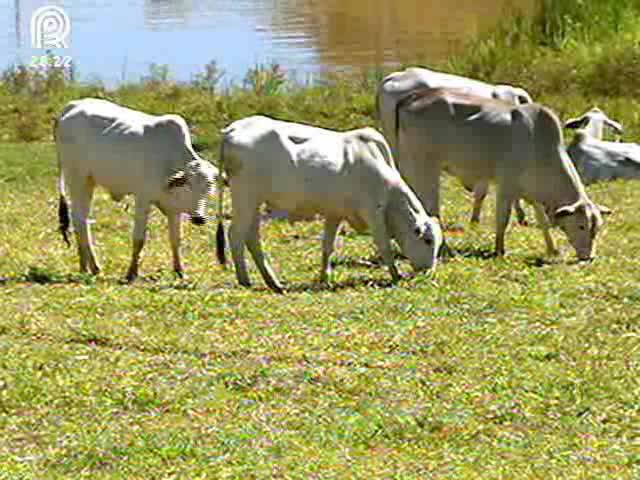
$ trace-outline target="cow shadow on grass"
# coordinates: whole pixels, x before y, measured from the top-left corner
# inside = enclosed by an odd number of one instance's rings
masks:
[[[482,247],[466,246],[461,248],[457,248],[453,250],[455,255],[464,258],[474,258],[484,260],[492,260],[500,258],[496,254],[493,248],[489,247]],[[523,261],[526,266],[539,268],[560,263],[562,261],[557,258],[551,258],[538,255],[526,255]]]
[[[288,284],[284,286],[285,294],[290,293],[329,292],[336,292],[344,290],[354,289],[364,287],[368,288],[383,289],[392,288],[398,284],[393,283],[391,279],[354,278],[339,282],[322,283],[317,280],[293,284]]]
[[[83,274],[77,273],[73,274],[69,273],[63,274],[45,267],[33,266],[29,266],[24,272],[16,274],[12,276],[0,276],[0,287],[18,283],[27,284],[47,285],[66,284],[91,284],[95,282],[95,278],[88,274]]]
[[[548,266],[559,263],[558,261],[549,258],[545,258],[541,256],[534,256],[533,255],[525,257],[524,262],[528,267],[542,268]]]
[[[294,284],[289,284],[284,287],[286,293],[319,292],[333,292],[364,287],[381,289],[386,288],[392,288],[397,285],[389,278],[378,278],[360,277],[358,278],[353,278],[338,282],[322,283],[317,279],[306,282]],[[343,256],[334,257],[332,261],[332,268],[341,270],[356,269],[383,269],[386,277],[388,275],[386,267],[378,255],[374,255],[366,258]],[[395,250],[394,255],[394,260],[403,260],[407,258],[401,253]],[[412,279],[415,274],[412,273],[401,273],[402,280]]]
[[[334,256],[331,263],[333,267],[360,268],[385,268],[382,259],[379,255],[373,255],[366,258],[359,257],[339,256]],[[407,260],[407,257],[399,251],[394,251],[394,260]]]
[[[485,260],[493,259],[497,258],[497,256],[494,249],[490,247],[486,246],[465,246],[454,248],[450,246],[451,252],[454,257],[471,258],[475,258]]]

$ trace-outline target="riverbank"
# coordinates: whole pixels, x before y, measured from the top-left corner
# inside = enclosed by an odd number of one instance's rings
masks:
[[[4,73],[0,85],[0,114],[4,120],[0,126],[0,142],[51,141],[51,120],[68,100],[89,96],[103,97],[152,113],[174,112],[184,116],[194,128],[194,136],[204,147],[215,146],[219,129],[231,121],[256,112],[337,129],[343,129],[375,124],[374,91],[385,70],[375,69],[355,74],[327,76],[313,85],[297,85],[287,82],[283,69],[277,65],[261,65],[249,71],[241,85],[221,89],[220,72],[213,61],[204,67],[201,75],[192,82],[179,84],[169,81],[169,66],[153,65],[145,82],[109,90],[97,83],[82,85],[70,80],[73,72],[52,68],[44,72],[20,68]],[[635,112],[640,108],[640,47],[640,5],[634,0],[583,2],[576,0],[557,2],[545,0],[543,14],[537,19],[517,18],[491,34],[470,44],[466,52],[432,67],[497,83],[518,84],[527,89],[536,100],[551,107],[563,118],[585,110],[595,104],[623,123],[630,139],[640,134]]]

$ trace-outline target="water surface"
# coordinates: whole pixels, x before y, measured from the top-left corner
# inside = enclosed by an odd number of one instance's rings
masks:
[[[310,81],[318,72],[412,62],[418,59],[427,64],[459,50],[465,42],[517,11],[527,14],[533,14],[537,0],[59,0],[48,2],[40,0],[0,0],[0,68],[17,62],[28,63],[34,55],[41,55],[44,51],[31,48],[30,17],[37,8],[44,5],[60,5],[67,13],[72,23],[68,49],[55,49],[56,54],[72,57],[81,79],[98,78],[111,85],[126,81],[135,81],[148,74],[150,63],[168,64],[173,80],[189,80],[213,59],[226,72],[225,81],[240,82],[249,68],[257,64],[279,63],[298,81]]]

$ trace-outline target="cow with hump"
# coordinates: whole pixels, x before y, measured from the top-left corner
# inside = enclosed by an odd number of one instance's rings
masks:
[[[413,91],[426,88],[455,88],[467,93],[487,98],[499,99],[515,105],[532,103],[531,97],[523,88],[502,84],[496,85],[470,78],[420,67],[410,67],[405,70],[391,73],[382,79],[378,87],[376,101],[378,117],[384,134],[393,148],[397,148],[397,139],[395,135],[395,114],[397,103]],[[472,223],[479,223],[483,202],[488,192],[488,185],[485,181],[473,184],[463,185],[467,190],[473,192],[474,203],[471,218]],[[514,205],[519,223],[526,224],[526,214],[517,200]]]
[[[399,151],[397,162],[404,177],[416,192],[428,212],[439,214],[440,172],[445,168],[465,184],[473,184],[480,181],[494,181],[497,186],[496,217],[496,255],[504,254],[504,236],[514,201],[521,197],[534,205],[537,217],[543,228],[548,254],[557,253],[548,229],[549,223],[559,226],[565,233],[580,259],[589,259],[594,255],[595,237],[603,223],[600,210],[587,196],[583,184],[564,147],[561,125],[556,115],[549,109],[538,104],[514,105],[501,101],[464,93],[455,89],[438,88],[414,91],[397,104],[396,123]]]
[[[415,195],[403,180],[393,165],[388,146],[381,134],[369,128],[343,132],[337,132],[276,120],[262,116],[253,116],[234,122],[224,129],[220,152],[220,170],[225,172],[230,182],[233,216],[230,232],[230,244],[237,280],[242,286],[250,286],[244,255],[246,244],[267,286],[280,294],[283,290],[261,248],[259,233],[260,222],[259,207],[263,204],[288,212],[290,219],[307,219],[319,214],[326,217],[322,245],[321,281],[327,282],[330,272],[330,259],[339,225],[344,219],[361,232],[369,227],[380,254],[394,281],[400,278],[394,260],[390,240],[394,238],[416,271],[435,267],[442,236],[438,222],[427,214]],[[218,256],[221,263],[225,263],[222,217],[221,212],[218,233]],[[222,190],[218,206],[222,209]]]
[[[88,98],[70,102],[55,121],[54,131],[60,171],[59,184],[60,195],[59,208],[60,229],[68,245],[69,211],[65,191],[65,185],[71,200],[71,216],[78,246],[80,271],[95,274],[101,271],[95,255],[89,221],[93,194],[96,186],[104,187],[116,202],[129,194],[135,195],[135,219],[133,231],[133,253],[125,279],[132,281],[137,277],[140,255],[145,241],[147,224],[151,206],[155,206],[167,216],[174,271],[181,276],[183,272],[179,251],[180,245],[181,214],[188,213],[194,225],[205,225],[207,200],[214,191],[217,168],[199,157],[193,149],[189,130],[184,119],[177,115],[155,116],[120,106],[106,100]]]

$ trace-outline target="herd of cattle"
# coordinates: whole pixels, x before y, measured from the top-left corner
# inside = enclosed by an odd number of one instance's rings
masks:
[[[578,129],[573,141],[565,147],[560,120],[551,110],[534,102],[523,88],[492,84],[422,68],[411,68],[385,76],[378,88],[376,105],[384,136],[372,127],[340,132],[256,115],[238,120],[223,129],[218,169],[195,153],[186,121],[178,115],[153,116],[102,100],[89,98],[70,102],[56,119],[54,130],[59,166],[59,226],[67,245],[69,225],[73,223],[81,271],[97,274],[100,269],[94,250],[89,219],[94,188],[101,185],[117,202],[130,193],[136,197],[132,256],[126,277],[129,282],[136,278],[152,204],[167,216],[174,271],[182,276],[180,253],[181,218],[186,212],[196,226],[205,224],[208,197],[218,190],[217,254],[221,263],[225,263],[225,237],[222,221],[223,192],[226,184],[230,185],[233,215],[228,239],[238,282],[243,286],[251,285],[243,253],[246,245],[268,288],[281,293],[283,289],[262,251],[259,230],[261,205],[286,213],[291,221],[313,218],[320,213],[325,219],[322,252],[321,281],[329,280],[330,260],[340,222],[347,221],[356,231],[370,231],[380,255],[394,281],[398,279],[391,242],[393,238],[416,271],[435,268],[444,239],[440,224],[440,177],[443,170],[458,178],[474,197],[472,222],[477,222],[490,181],[497,186],[495,254],[504,255],[504,236],[513,207],[522,223],[525,217],[519,200],[532,203],[550,255],[556,252],[549,230],[552,225],[562,229],[581,260],[592,258],[603,215],[610,210],[591,201],[583,185],[602,180],[640,176],[640,144],[602,140],[605,126],[621,135],[622,127],[597,108],[565,123],[564,127]],[[66,199],[65,186],[71,201],[71,213]]]

